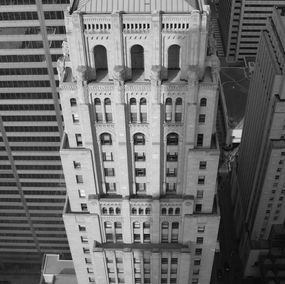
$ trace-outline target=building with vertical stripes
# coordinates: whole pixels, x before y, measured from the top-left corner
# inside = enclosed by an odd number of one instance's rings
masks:
[[[284,71],[285,63],[285,12],[284,8],[274,10],[268,21],[266,29],[262,32],[260,44],[256,58],[255,69],[250,86],[242,138],[236,168],[233,174],[233,183],[232,200],[235,205],[234,214],[237,225],[237,231],[240,241],[240,252],[244,267],[244,276],[258,276],[262,278],[277,281],[281,268],[284,273],[284,249],[285,183],[285,79]],[[279,283],[277,282],[265,282],[269,283]]]
[[[62,55],[62,42],[66,38],[63,12],[68,4],[68,0],[0,0],[0,169],[0,268],[5,271],[9,270],[10,265],[32,266],[36,263],[40,264],[44,253],[57,253],[64,254],[69,253],[69,248],[62,219],[62,213],[66,192],[64,179],[59,152],[60,142],[63,135],[63,126],[58,88],[58,78],[56,66],[57,59]]]
[[[219,220],[216,192],[216,182],[219,154],[215,125],[218,100],[219,61],[208,44],[209,8],[203,1],[166,0],[140,1],[103,1],[99,0],[85,1],[76,1],[65,16],[67,35],[65,54],[58,63],[62,109],[65,125],[65,130],[60,150],[68,195],[64,213],[64,221],[76,273],[79,284],[94,283],[100,284],[119,283],[136,284],[140,283],[209,284],[217,240]]]
[[[259,1],[255,0],[224,0],[219,2],[219,20],[227,61],[234,61],[243,60],[244,58],[248,58],[254,61],[255,57],[256,57],[261,34],[266,26],[267,19],[271,14],[275,6],[284,5],[284,1],[280,0]]]

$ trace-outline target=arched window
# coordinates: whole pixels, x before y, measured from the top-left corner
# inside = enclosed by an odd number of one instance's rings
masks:
[[[168,214],[171,215],[173,215],[173,208],[169,208],[168,210]]]
[[[179,224],[178,222],[174,222],[172,223],[171,238],[171,243],[178,243],[179,228]]]
[[[121,214],[121,209],[117,207],[116,209],[116,213],[117,215]]]
[[[133,45],[131,49],[131,67],[133,71],[136,70],[144,71],[144,48],[140,45]]]
[[[101,100],[99,98],[95,98],[94,101],[95,106],[100,106],[101,104]]]
[[[145,145],[145,135],[141,133],[138,133],[134,134],[133,138],[134,140],[134,145]]]
[[[175,121],[177,122],[181,122],[182,120],[182,100],[181,98],[177,98],[176,100],[175,107]]]
[[[137,215],[137,209],[133,207],[131,210],[132,215]]]
[[[207,104],[207,99],[205,98],[201,98],[200,102],[200,106],[203,107],[205,107]]]
[[[180,70],[180,46],[178,45],[171,45],[168,49],[168,70]]]
[[[105,107],[107,105],[111,105],[111,100],[109,98],[105,98],[104,103],[105,101]]]
[[[164,243],[168,243],[169,229],[169,223],[167,222],[162,222],[161,227],[161,242]]]
[[[109,209],[109,213],[110,215],[114,215],[114,210],[111,206]]]
[[[102,209],[102,213],[103,215],[107,215],[108,213],[108,212],[107,208],[103,207]]]
[[[133,228],[135,229],[139,229],[140,227],[140,223],[138,222],[133,222]]]
[[[171,121],[172,119],[172,100],[171,98],[167,98],[165,102],[165,121]]]
[[[112,116],[111,101],[109,98],[105,98],[104,102],[105,112],[105,118],[107,123],[110,122],[112,122]]]
[[[104,227],[109,229],[112,228],[112,223],[107,221],[105,222],[104,223]]]
[[[76,106],[77,106],[77,102],[75,98],[71,98],[70,101],[70,105],[71,107]]]
[[[135,98],[131,98],[130,101],[130,105],[136,105],[136,99]]]
[[[112,145],[112,138],[110,134],[108,133],[102,133],[100,136],[101,144],[104,145]]]
[[[137,111],[136,100],[135,98],[131,98],[130,101],[130,117],[131,123],[137,123]]]
[[[166,208],[162,208],[161,213],[162,215],[166,215],[167,212]]]
[[[139,215],[143,215],[144,214],[144,210],[141,208],[139,208]]]
[[[94,100],[95,110],[95,114],[96,122],[102,122],[103,120],[102,111],[101,104],[101,100],[99,98],[95,98]]]
[[[141,123],[146,123],[147,121],[147,108],[146,103],[147,105],[147,100],[145,98],[141,98],[140,101],[140,119]]]
[[[171,133],[167,135],[167,145],[178,145],[178,143],[179,139],[178,134],[174,133]]]
[[[148,206],[145,210],[145,214],[148,215],[152,214],[151,213],[151,210]]]
[[[175,215],[180,215],[180,208],[176,208],[175,211]]]
[[[101,45],[96,45],[94,49],[94,54],[95,64],[96,72],[104,71],[104,72],[108,71],[107,54],[106,48],[105,47]]]
[[[146,105],[147,103],[147,102],[146,98],[141,98],[140,101],[140,105]]]

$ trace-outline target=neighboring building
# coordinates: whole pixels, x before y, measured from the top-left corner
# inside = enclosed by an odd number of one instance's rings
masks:
[[[284,0],[272,0],[268,1],[248,0],[223,0],[219,2],[219,20],[227,61],[235,61],[242,60],[246,57],[250,58],[254,61],[256,56],[259,44],[261,32],[266,27],[267,18],[271,15],[272,11],[276,5],[284,5]]]
[[[44,257],[42,265],[42,272],[41,270],[42,276],[40,282],[40,284],[77,284],[77,282],[74,268],[73,261],[71,260],[66,260],[60,259],[59,255],[46,254]]]
[[[62,219],[62,213],[66,192],[64,178],[59,153],[60,142],[63,131],[59,97],[57,88],[58,80],[56,65],[57,60],[62,53],[62,42],[66,38],[63,12],[67,6],[69,0],[0,0],[0,169],[0,267],[2,275],[10,269],[16,269],[18,273],[29,266],[34,269],[36,262],[39,270],[43,253],[69,253],[69,248]]]
[[[68,197],[64,213],[64,220],[77,278],[79,284],[94,283],[150,283],[155,284],[166,283],[179,284],[190,283],[209,284],[217,240],[219,221],[216,194],[216,182],[219,154],[215,127],[218,99],[219,62],[217,57],[208,53],[208,33],[209,10],[203,1],[166,0],[138,1],[117,0],[109,1],[92,0],[88,1],[77,1],[66,15],[67,43],[64,57],[59,61],[61,100],[65,126],[65,132],[61,148],[61,155],[68,193]]]
[[[285,22],[284,9],[275,9],[268,21],[266,30],[262,32],[259,50],[257,55],[254,73],[251,81],[246,112],[242,139],[235,171],[233,173],[233,185],[232,198],[235,205],[234,214],[237,224],[237,231],[240,238],[240,251],[245,270],[244,276],[260,276],[259,258],[271,253],[271,246],[276,250],[276,242],[272,242],[272,238],[278,239],[276,228],[284,226],[285,206],[284,200],[285,196],[285,104],[285,77],[284,73],[285,61]]]

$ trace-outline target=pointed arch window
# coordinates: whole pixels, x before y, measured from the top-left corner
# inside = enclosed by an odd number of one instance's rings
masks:
[[[135,135],[134,133],[134,139],[133,137],[134,141],[134,145],[145,145],[145,135],[142,133],[136,133]]]
[[[167,135],[167,145],[178,145],[179,139],[179,138],[178,134],[174,133],[171,133]]]

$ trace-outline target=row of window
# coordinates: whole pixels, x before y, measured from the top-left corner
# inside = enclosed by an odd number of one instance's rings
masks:
[[[6,63],[11,62],[45,62],[46,60],[46,59],[45,55],[1,55],[0,58],[0,62]],[[51,55],[50,55],[53,62],[56,62],[60,56],[63,56],[60,54],[53,54]]]
[[[19,88],[36,87],[50,87],[50,81],[36,80],[38,81],[33,80],[29,81],[18,81],[12,80],[14,81],[0,81],[0,88]],[[58,82],[56,79],[56,84],[58,87]]]

